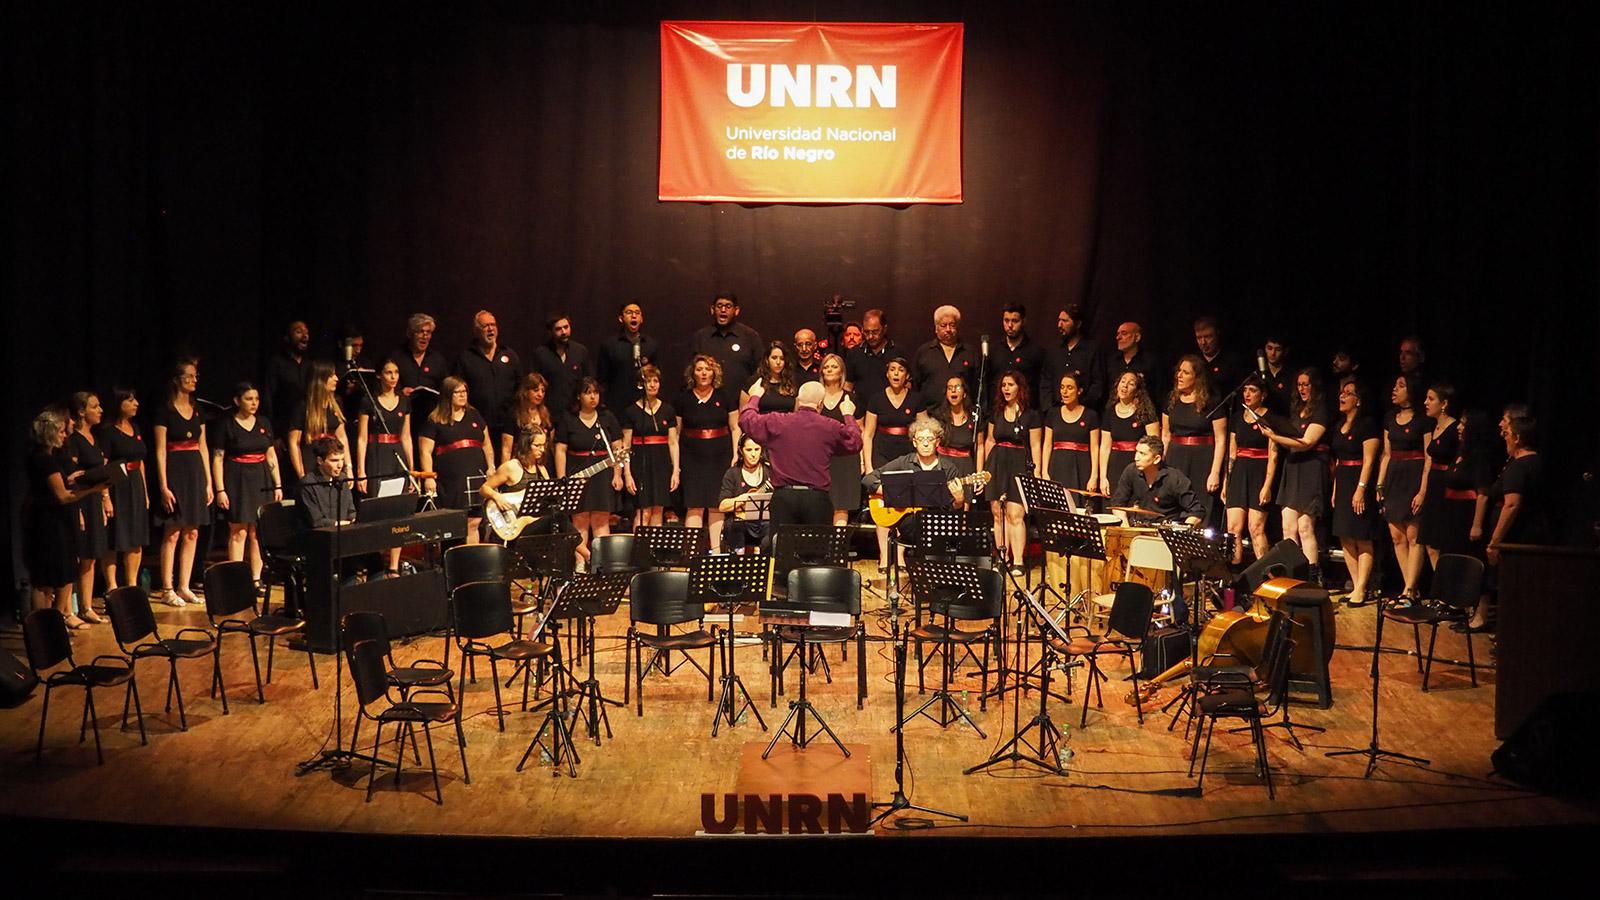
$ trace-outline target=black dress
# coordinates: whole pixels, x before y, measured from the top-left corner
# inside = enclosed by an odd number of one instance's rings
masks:
[[[199,443],[203,430],[203,421],[197,409],[188,419],[183,418],[171,403],[166,403],[158,410],[153,425],[166,428],[167,452],[166,458],[167,488],[176,497],[173,514],[166,514],[160,499],[155,503],[162,523],[194,528],[206,524],[211,516],[206,499],[206,466],[210,463],[200,454]]]
[[[1029,431],[1042,428],[1041,417],[1037,410],[1023,410],[1014,421],[1008,421],[1003,414],[992,421],[994,444],[986,458],[985,469],[992,475],[985,489],[984,500],[991,502],[1002,501],[1021,502],[1014,485],[1014,477],[1020,474],[1033,475],[1035,468]]]
[[[1057,406],[1046,415],[1047,429],[1044,440],[1052,444],[1047,475],[1050,479],[1069,489],[1091,489],[1087,483],[1092,467],[1090,437],[1100,426],[1098,415],[1092,410],[1082,406],[1075,422],[1066,420],[1065,407]],[[1082,497],[1075,502],[1082,503]]]
[[[981,417],[969,414],[967,419],[959,425],[953,424],[941,415],[939,419],[944,428],[944,440],[938,451],[939,457],[949,461],[958,477],[970,476],[976,472],[976,442],[984,433],[984,426]]]
[[[1365,493],[1365,512],[1358,515],[1353,508],[1353,495],[1359,483],[1364,455],[1364,441],[1381,439],[1378,427],[1371,419],[1362,416],[1355,419],[1347,433],[1339,427],[1331,428],[1328,439],[1335,464],[1331,527],[1334,537],[1370,542],[1380,535],[1382,529],[1370,483]]]
[[[59,588],[72,583],[77,576],[77,555],[78,505],[58,503],[50,482],[51,475],[59,475],[64,483],[69,474],[64,455],[37,448],[29,454],[27,461],[27,486],[22,517],[24,556],[31,584],[37,588]]]
[[[1185,404],[1180,401],[1166,414],[1171,437],[1165,455],[1166,464],[1183,472],[1189,479],[1195,493],[1203,507],[1202,522],[1210,522],[1216,496],[1207,489],[1215,453],[1215,439],[1212,422],[1225,418],[1220,410],[1210,419],[1204,418],[1204,411],[1196,410],[1193,404]]]
[[[854,511],[861,508],[861,480],[859,451],[836,455],[831,459],[829,468],[830,482],[829,495],[832,509]],[[853,396],[844,391],[836,404],[830,407],[825,396],[819,411],[824,416],[842,423],[845,418],[842,408],[845,398]],[[865,415],[858,404],[856,408],[856,415]]]
[[[1384,517],[1390,524],[1401,525],[1416,521],[1411,505],[1421,487],[1424,464],[1423,452],[1425,436],[1431,433],[1434,427],[1434,420],[1415,412],[1406,424],[1397,422],[1397,411],[1392,411],[1385,418],[1385,430],[1389,439],[1390,459],[1384,483]]]
[[[1103,440],[1109,440],[1111,447],[1106,471],[1102,476],[1114,486],[1127,466],[1133,463],[1137,441],[1148,434],[1147,429],[1151,423],[1136,412],[1132,417],[1124,418],[1117,414],[1115,402],[1107,407],[1106,415],[1102,418]]]
[[[1481,467],[1472,460],[1461,459],[1461,444],[1457,427],[1453,423],[1432,440],[1426,451],[1432,462],[1419,525],[1419,543],[1445,553],[1458,553],[1466,551],[1478,493],[1489,486]]]
[[[703,402],[691,389],[684,390],[674,401],[673,405],[680,419],[680,484],[683,504],[687,509],[716,509],[722,478],[734,455],[729,428],[728,415],[737,411],[737,391],[724,388],[715,389]]]
[[[1292,451],[1286,454],[1282,466],[1284,474],[1278,500],[1280,506],[1314,518],[1322,515],[1328,490],[1328,437],[1325,431],[1320,443],[1309,450]],[[1302,438],[1312,425],[1328,425],[1327,415],[1319,405],[1281,419],[1282,433],[1289,437]]]
[[[1228,470],[1228,482],[1223,491],[1227,509],[1266,509],[1261,500],[1261,489],[1267,482],[1267,454],[1271,452],[1272,442],[1261,432],[1261,423],[1245,420],[1244,407],[1240,406],[1228,421],[1228,433],[1232,435],[1235,451],[1233,464]],[[1261,415],[1267,415],[1264,408]]]
[[[599,410],[593,424],[585,425],[576,413],[568,413],[558,422],[556,442],[567,446],[566,472],[568,476],[608,458],[607,444],[621,439],[622,428],[610,410]],[[617,505],[617,494],[612,485],[613,469],[608,467],[589,477],[577,512],[613,512]]]
[[[78,559],[83,560],[97,560],[111,551],[110,536],[104,507],[105,499],[102,494],[96,493],[83,498],[76,505],[78,512],[76,534]],[[68,458],[67,472],[92,469],[105,465],[106,459],[98,445],[85,437],[79,432],[75,431],[69,435],[64,449]]]
[[[361,414],[368,416],[367,443],[363,472],[368,481],[368,492],[376,492],[376,487],[370,480],[407,476],[409,472],[405,458],[406,450],[402,448],[401,441],[407,419],[411,412],[411,403],[408,397],[400,397],[392,411],[363,397],[361,404]]]
[[[246,429],[232,414],[214,426],[216,445],[212,451],[223,453],[223,486],[228,496],[227,520],[232,524],[248,525],[256,523],[259,506],[271,502],[272,477],[266,453],[273,444],[275,438],[270,424],[264,416],[256,415],[253,427]]]
[[[654,414],[647,412],[638,402],[628,403],[622,409],[623,428],[632,431],[629,464],[637,490],[636,504],[642,508],[670,505],[672,464],[669,443],[669,432],[676,427],[677,413],[671,404],[660,401]]]
[[[892,403],[885,389],[868,398],[866,412],[876,415],[876,429],[873,437],[872,468],[880,468],[885,462],[911,452],[912,446],[908,429],[920,411],[916,392],[908,389],[901,404],[897,406]]]
[[[145,473],[148,464],[147,447],[141,434],[136,430],[133,435],[128,435],[106,422],[96,430],[96,440],[108,461],[124,463],[128,478],[114,483],[110,490],[114,514],[111,521],[110,538],[111,549],[116,552],[129,552],[142,549],[150,542],[149,507],[146,490]]]
[[[483,447],[486,419],[473,407],[467,406],[461,419],[442,426],[431,418],[425,419],[418,437],[434,440],[433,466],[437,474],[437,505],[444,508],[474,510],[478,505],[475,496],[469,495],[468,477],[486,475]]]

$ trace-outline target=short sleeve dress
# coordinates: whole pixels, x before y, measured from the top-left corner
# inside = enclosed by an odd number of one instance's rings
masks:
[[[1021,498],[1016,493],[1014,479],[1018,474],[1033,475],[1035,465],[1029,435],[1031,430],[1042,428],[1042,420],[1037,410],[1023,410],[1014,421],[999,415],[992,421],[994,444],[986,459],[985,469],[992,475],[983,495],[988,502],[1020,502]]]
[[[393,409],[385,408],[380,399],[375,406],[373,400],[379,399],[375,397],[371,399],[363,398],[361,402],[361,414],[368,416],[367,444],[363,472],[368,479],[378,479],[407,476],[409,473],[401,440],[406,422],[411,413],[411,400],[401,396]],[[376,490],[369,482],[368,490]]]
[[[620,440],[622,430],[614,415],[608,410],[599,410],[592,424],[585,424],[576,412],[563,415],[557,427],[557,443],[567,445],[566,471],[569,476],[609,457],[608,442]],[[608,467],[590,476],[577,512],[613,512],[617,506],[617,495],[612,486],[612,469]]]
[[[1065,488],[1082,490],[1088,488],[1087,480],[1092,469],[1090,442],[1091,435],[1100,429],[1099,417],[1093,410],[1080,406],[1075,418],[1070,418],[1064,407],[1056,406],[1047,414],[1045,440],[1051,444],[1051,450],[1048,477]],[[1081,498],[1074,502],[1081,503]]]
[[[1392,411],[1386,416],[1384,427],[1389,439],[1390,459],[1385,478],[1383,512],[1385,520],[1392,524],[1403,525],[1416,521],[1417,515],[1412,512],[1412,501],[1420,490],[1425,459],[1424,447],[1425,437],[1434,429],[1434,420],[1415,412],[1409,421],[1403,424],[1397,421],[1398,411]]]
[[[136,428],[131,435],[106,422],[96,432],[97,442],[108,461],[124,463],[128,477],[112,485],[111,492],[114,513],[110,526],[111,549],[116,552],[128,552],[144,548],[150,541],[149,510],[145,480],[148,463],[148,448],[142,434]]]
[[[1370,483],[1365,492],[1364,513],[1358,514],[1353,509],[1353,496],[1359,482],[1364,458],[1364,445],[1367,440],[1376,440],[1381,436],[1377,424],[1368,417],[1362,416],[1354,420],[1347,431],[1338,426],[1330,428],[1328,439],[1334,464],[1333,508],[1330,526],[1334,537],[1367,542],[1376,539],[1383,530],[1377,511],[1374,492]]]
[[[722,478],[734,456],[728,420],[729,414],[737,411],[737,391],[725,388],[714,389],[703,401],[690,389],[686,389],[672,403],[682,423],[680,434],[680,482],[682,501],[686,508],[715,510]]]
[[[626,404],[622,410],[622,427],[631,432],[630,467],[637,489],[636,502],[641,509],[670,505],[672,464],[669,443],[669,432],[676,427],[677,412],[670,403],[659,401],[653,412],[641,407],[642,400]]]
[[[227,520],[233,524],[252,524],[256,522],[258,508],[271,500],[270,490],[273,483],[266,452],[275,440],[270,423],[265,416],[257,415],[248,429],[231,414],[215,426],[217,447],[223,453],[223,486],[228,495]]]
[[[96,560],[106,555],[110,550],[110,534],[104,507],[104,497],[98,492],[79,500],[76,506],[79,514],[76,521],[77,555],[82,560]],[[75,431],[68,436],[65,448],[69,461],[68,474],[72,471],[93,469],[105,465],[106,458],[97,443]]]
[[[434,440],[433,465],[437,473],[438,505],[445,508],[471,510],[477,506],[476,498],[469,494],[469,477],[486,475],[483,448],[486,419],[476,408],[468,406],[460,419],[441,426],[430,417],[424,421],[419,437]]]
[[[157,412],[153,425],[166,427],[167,451],[167,489],[173,492],[176,501],[173,513],[160,515],[164,522],[190,528],[198,527],[209,522],[210,510],[206,500],[206,467],[209,463],[201,454],[199,444],[203,429],[202,417],[196,409],[189,418],[183,417],[171,403],[165,403]],[[157,510],[163,509],[161,503],[157,501]]]

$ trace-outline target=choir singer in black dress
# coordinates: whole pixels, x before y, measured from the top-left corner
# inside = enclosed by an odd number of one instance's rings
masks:
[[[622,408],[623,443],[632,449],[623,468],[624,486],[636,500],[637,512],[635,525],[662,526],[666,507],[671,503],[671,494],[678,489],[680,476],[680,449],[676,410],[661,398],[661,372],[654,364],[645,364],[638,370],[643,386],[642,395]]]
[[[422,485],[424,493],[436,493],[438,507],[466,510],[468,519],[467,543],[477,543],[482,519],[476,499],[478,495],[468,479],[484,476],[494,465],[486,417],[470,405],[467,383],[461,378],[449,375],[441,384],[441,400],[419,429],[419,446],[421,470],[437,474],[425,478]]]
[[[557,478],[563,478],[607,459],[620,460],[624,447],[622,426],[610,411],[602,409],[599,385],[595,378],[586,376],[577,382],[573,411],[561,419],[556,431],[555,468]],[[573,525],[582,539],[577,551],[580,558],[589,560],[591,539],[610,535],[610,519],[617,506],[618,495],[625,487],[621,465],[614,465],[589,476],[578,510],[572,516]]]
[[[108,490],[83,499],[78,505],[78,565],[77,592],[80,617],[91,624],[100,624],[107,621],[95,611],[92,598],[98,561],[109,555],[110,544],[109,523],[115,511]],[[104,465],[107,460],[94,436],[103,420],[103,408],[97,395],[87,392],[73,394],[71,405],[73,430],[64,449],[73,471],[87,471]]]
[[[148,460],[147,447],[135,423],[139,403],[134,390],[116,386],[112,391],[111,412],[97,433],[97,441],[109,462],[122,464],[128,477],[113,484],[110,491],[113,508],[110,551],[101,564],[108,591],[138,583],[144,548],[150,541],[150,496],[145,471]]]
[[[68,418],[60,411],[52,409],[40,413],[32,423],[32,446],[27,462],[27,488],[22,515],[23,558],[32,588],[33,609],[52,607],[62,614],[69,629],[87,628],[89,623],[76,616],[71,607],[73,583],[77,573],[76,535],[79,503],[107,491],[105,483],[90,487],[77,486],[78,472],[66,470],[66,456],[59,452],[66,442]]]
[[[201,525],[209,523],[214,498],[206,430],[193,398],[198,383],[196,362],[185,359],[176,366],[169,381],[167,400],[154,419],[154,445],[157,476],[162,499],[159,515],[162,526],[158,596],[169,605],[177,607],[203,603],[189,588]]]
[[[229,559],[233,561],[248,559],[255,580],[259,584],[263,562],[256,530],[258,507],[282,499],[281,478],[272,429],[266,418],[258,414],[260,402],[258,389],[250,382],[241,382],[234,390],[235,411],[222,421],[213,424],[213,479],[221,488],[216,492],[216,505],[225,513],[229,528]]]

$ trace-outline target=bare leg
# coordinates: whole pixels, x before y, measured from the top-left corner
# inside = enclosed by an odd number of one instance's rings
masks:
[[[701,508],[685,509],[684,520],[684,527],[692,529],[703,527],[705,510]],[[720,547],[720,536],[711,535],[709,545],[713,553],[717,552]]]
[[[1441,554],[1440,549],[1430,546],[1424,546],[1429,562],[1431,568],[1436,570],[1438,565],[1438,560]]]
[[[1296,526],[1302,551],[1311,565],[1320,565],[1320,557],[1315,528],[1316,522],[1314,517],[1296,512]]]
[[[467,521],[467,528],[466,543],[471,544],[476,544],[482,542],[480,537],[482,522],[482,517],[469,517]]]
[[[1019,567],[1023,564],[1026,550],[1026,526],[1023,505],[1009,501],[1004,504],[1006,538],[1011,565]]]
[[[1402,527],[1407,549],[1407,556],[1402,565],[1404,590],[1414,597],[1417,596],[1424,554],[1422,547],[1418,542],[1418,533],[1419,525],[1415,520]]]
[[[187,603],[198,603],[199,599],[193,594],[190,585],[198,543],[198,529],[186,527],[182,531],[182,539],[178,549],[178,556],[175,574],[174,588],[182,599]]]
[[[122,586],[136,586],[139,582],[139,578],[142,565],[142,548],[123,553],[121,568]]]
[[[848,510],[833,510],[832,523],[834,527],[845,526],[849,524],[849,520],[850,514]]]
[[[1005,524],[1006,517],[1000,501],[992,501],[989,505],[991,510],[993,525],[993,536],[994,546],[1001,549],[1001,557],[1005,558],[1006,533]]]
[[[1269,551],[1266,529],[1266,512],[1262,510],[1248,510],[1248,525],[1254,559],[1259,559]]]
[[[79,561],[78,577],[76,585],[77,589],[78,603],[82,618],[88,621],[96,623],[104,621],[93,609],[92,594],[95,581],[95,563],[93,559]]]
[[[247,540],[245,557],[249,560],[254,582],[260,584],[263,567],[263,560],[256,525],[252,524],[246,527]],[[391,560],[398,560],[399,549],[395,548],[391,553]],[[391,569],[395,564],[391,562]]]
[[[179,527],[175,524],[169,524],[164,527],[159,552],[159,573],[161,589],[165,592],[171,592],[174,587],[174,569],[176,552],[179,536]]]
[[[887,568],[889,561],[889,529],[882,526],[875,526],[875,530],[879,551],[879,565],[880,569]]]
[[[1246,509],[1237,507],[1228,507],[1226,511],[1227,531],[1235,538],[1235,546],[1232,561],[1232,565],[1240,565],[1243,560],[1243,542],[1245,531]],[[1259,545],[1254,545],[1258,556],[1260,552]],[[1251,533],[1252,541],[1254,540],[1254,529]],[[1251,511],[1252,517],[1255,512]]]
[[[706,512],[706,523],[712,552],[722,552],[722,531],[725,514],[709,509]]]
[[[98,561],[106,583],[107,592],[115,589],[120,586],[117,581],[119,571],[117,563],[117,556],[116,552],[109,552]]]
[[[228,557],[229,561],[242,561],[245,557],[247,543],[249,536],[246,525],[229,523]]]
[[[1345,556],[1346,566],[1351,577],[1352,589],[1348,597],[1352,603],[1364,602],[1368,583],[1373,563],[1373,542],[1342,538],[1341,543]]]

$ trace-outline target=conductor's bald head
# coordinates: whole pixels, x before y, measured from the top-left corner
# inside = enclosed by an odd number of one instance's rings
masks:
[[[807,407],[813,409],[818,409],[824,398],[824,388],[819,382],[807,381],[800,386],[797,393],[795,402],[797,407]]]

